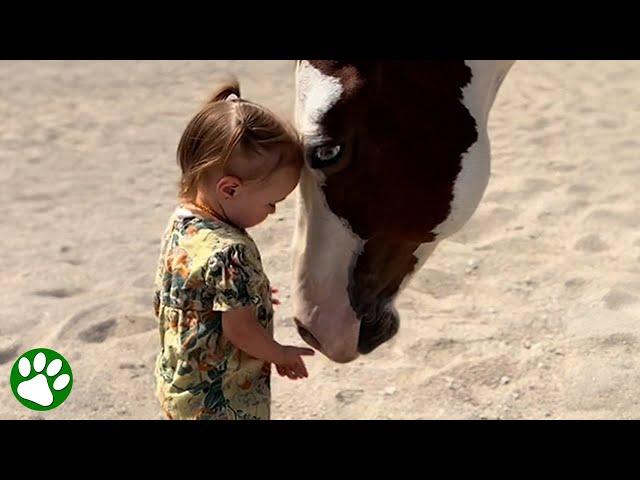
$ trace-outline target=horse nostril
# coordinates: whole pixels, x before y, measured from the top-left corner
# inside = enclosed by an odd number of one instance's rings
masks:
[[[393,312],[388,311],[383,313],[365,314],[361,317],[361,322],[358,343],[358,351],[362,354],[368,354],[384,343],[391,339],[398,332],[399,326],[399,320]]]
[[[296,325],[298,333],[305,342],[317,350],[321,350],[321,346],[317,339],[294,317],[294,321]]]

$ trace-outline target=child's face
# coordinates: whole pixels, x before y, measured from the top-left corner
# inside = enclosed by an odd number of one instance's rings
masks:
[[[258,224],[265,220],[268,215],[276,212],[276,205],[283,200],[295,189],[300,177],[300,169],[292,167],[285,167],[277,170],[262,182],[249,182],[245,183],[236,179],[237,185],[232,195],[224,195],[222,202],[226,215],[236,225],[243,228],[249,228]],[[224,182],[224,177],[220,180]]]

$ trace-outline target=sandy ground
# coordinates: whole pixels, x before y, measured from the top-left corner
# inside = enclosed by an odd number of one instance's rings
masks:
[[[396,302],[403,320],[398,337],[368,356],[348,365],[335,365],[320,355],[309,360],[310,379],[293,382],[273,376],[273,415],[274,419],[577,418],[640,418],[640,190],[640,62],[524,61],[515,64],[495,103],[489,124],[494,156],[490,184],[475,216],[460,233],[443,243]],[[4,214],[0,223],[2,288],[0,292],[0,418],[157,419],[161,415],[153,393],[152,365],[159,343],[150,302],[160,234],[172,209],[178,173],[174,153],[180,134],[190,116],[227,71],[239,75],[244,95],[292,117],[293,64],[285,61],[44,62],[0,62],[0,201]],[[21,352],[39,346],[54,348],[70,360],[76,378],[70,398],[55,411],[36,413],[23,408],[12,396],[9,385],[9,368]],[[283,342],[301,344],[289,321],[290,244],[294,205],[292,196],[274,217],[252,230],[273,283],[281,288],[282,303],[276,323],[276,337]]]

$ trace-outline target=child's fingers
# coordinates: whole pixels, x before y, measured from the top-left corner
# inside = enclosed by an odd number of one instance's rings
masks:
[[[278,366],[276,367],[278,372],[281,376],[286,377],[290,379],[297,379],[298,377],[297,373],[293,371],[294,370],[287,366]]]
[[[272,287],[271,290],[271,300],[273,305],[280,305],[281,302],[276,298],[273,295],[278,293],[279,289],[274,287]]]
[[[304,347],[294,347],[296,350],[295,354],[302,356],[313,356],[316,352],[312,349]]]
[[[303,378],[307,378],[308,376],[308,372],[304,363],[301,358],[294,364],[294,368],[297,374],[298,375]]]

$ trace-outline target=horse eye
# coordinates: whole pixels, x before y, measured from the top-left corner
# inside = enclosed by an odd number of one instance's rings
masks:
[[[341,149],[340,145],[334,145],[332,146],[326,146],[318,147],[315,152],[317,158],[322,161],[328,161],[334,158],[340,153]]]
[[[324,145],[316,147],[313,151],[312,156],[312,168],[321,168],[329,166],[335,164],[339,159],[342,152],[342,145]]]

